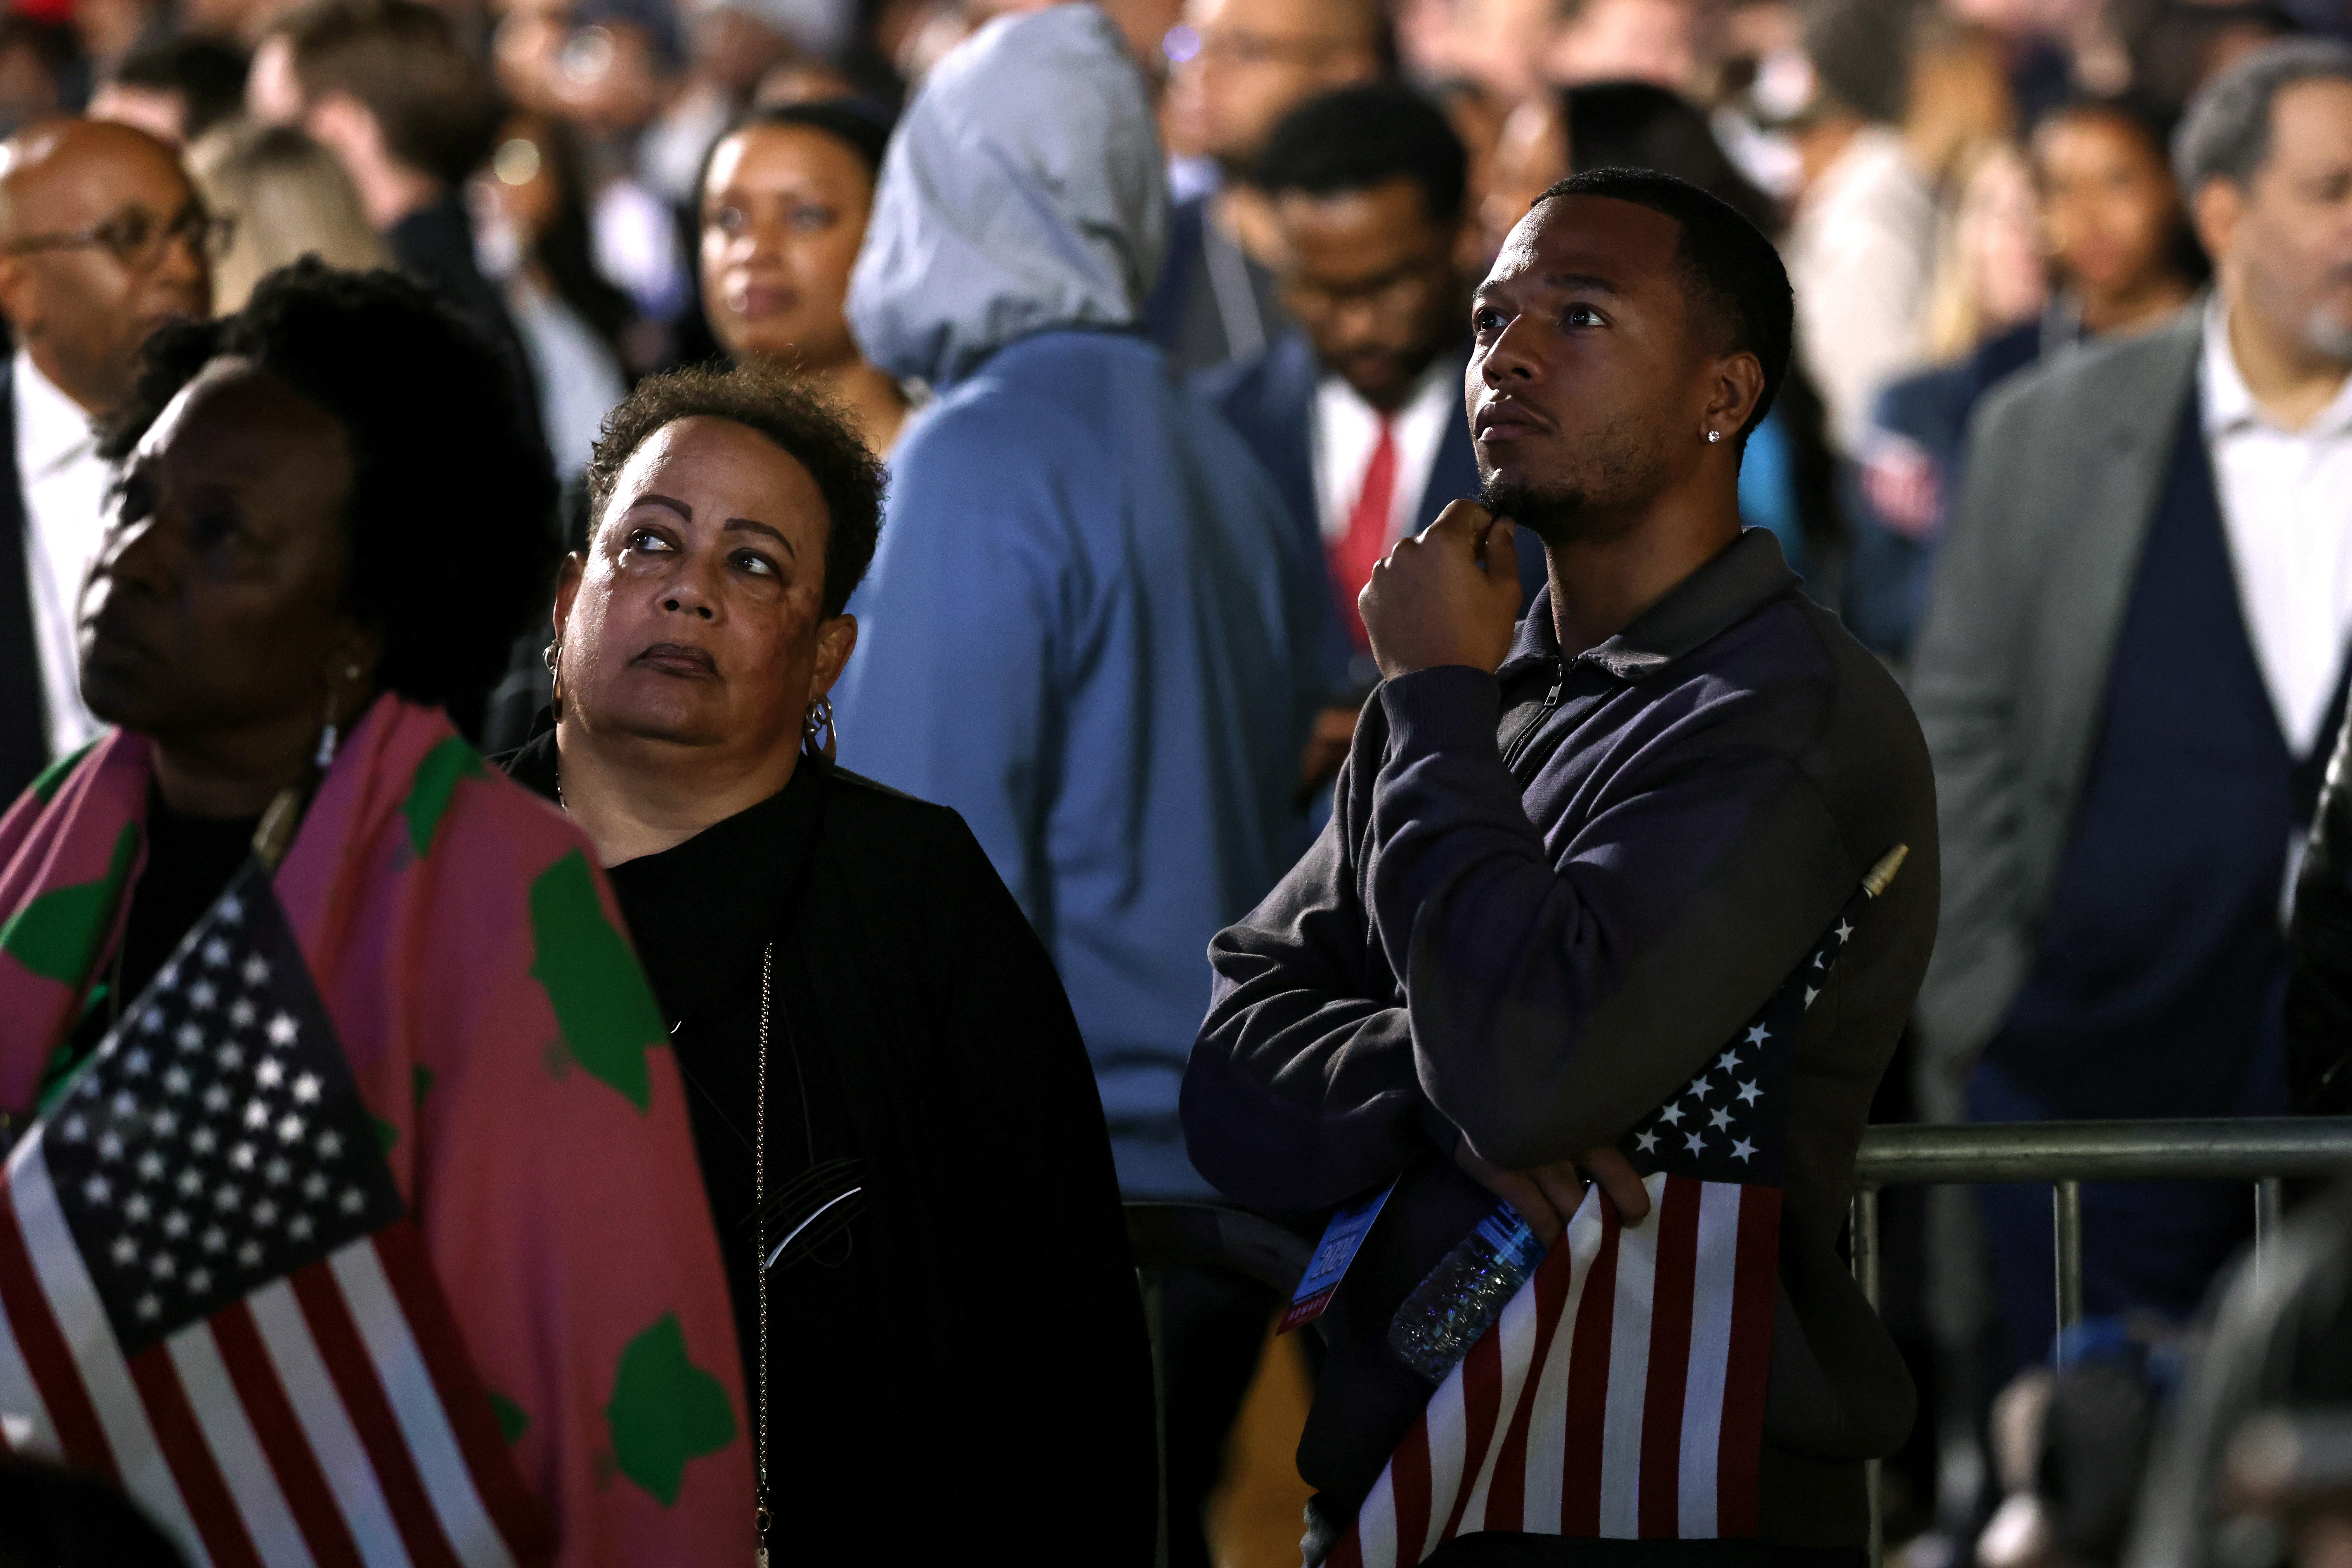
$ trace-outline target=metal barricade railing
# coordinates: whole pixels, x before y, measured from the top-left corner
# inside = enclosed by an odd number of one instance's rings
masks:
[[[2056,1320],[2061,1336],[2083,1321],[2081,1186],[2085,1182],[2191,1178],[2252,1182],[2256,1268],[2278,1222],[2282,1178],[2352,1169],[2352,1118],[2273,1118],[2157,1121],[1874,1126],[1864,1131],[1856,1163],[1851,1246],[1853,1272],[1874,1307],[1879,1301],[1878,1192],[1886,1185],[2047,1183],[2053,1186]],[[1869,1462],[1873,1568],[1884,1556],[1878,1461]]]
[[[2082,1183],[2150,1179],[2240,1180],[2254,1184],[2256,1258],[2278,1223],[2281,1178],[2352,1170],[2352,1118],[2272,1118],[1872,1126],[1864,1131],[1857,1156],[1851,1243],[1853,1272],[1874,1306],[1879,1302],[1878,1192],[1892,1185],[2043,1183],[2053,1184],[2057,1321],[2062,1331],[2081,1322]],[[1306,1239],[1256,1215],[1216,1205],[1132,1203],[1126,1205],[1129,1232],[1139,1263],[1229,1268],[1286,1293],[1304,1268],[1311,1246]],[[1869,1463],[1872,1563],[1883,1557],[1877,1460]]]

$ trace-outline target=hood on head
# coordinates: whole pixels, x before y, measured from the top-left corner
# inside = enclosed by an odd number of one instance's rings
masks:
[[[962,378],[999,347],[1040,330],[1070,326],[1117,328],[1133,324],[1159,271],[1166,243],[1168,205],[1163,161],[1143,79],[1115,26],[1092,5],[1070,5],[994,21],[937,66],[903,117],[885,159],[866,237],[853,272],[845,314],[866,359],[893,374],[944,385]]]

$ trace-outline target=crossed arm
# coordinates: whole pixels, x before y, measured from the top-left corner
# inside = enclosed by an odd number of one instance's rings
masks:
[[[1819,799],[1784,760],[1740,740],[1753,715],[1732,695],[1657,715],[1656,732],[1566,842],[1546,844],[1495,745],[1499,694],[1491,672],[1507,648],[1511,611],[1496,592],[1492,623],[1448,642],[1442,611],[1385,643],[1372,594],[1364,602],[1389,677],[1360,731],[1331,828],[1256,912],[1212,943],[1218,990],[1187,1074],[1182,1110],[1195,1163],[1230,1194],[1269,1208],[1327,1207],[1386,1179],[1431,1142],[1550,1234],[1580,1200],[1585,1174],[1603,1181],[1629,1221],[1647,1211],[1646,1197],[1612,1146],[1623,1131],[1685,1081],[1779,981],[1852,889],[1837,873],[1848,858]],[[1431,571],[1475,574],[1469,541],[1439,523],[1421,542]],[[1479,583],[1454,581],[1433,593],[1475,612]]]

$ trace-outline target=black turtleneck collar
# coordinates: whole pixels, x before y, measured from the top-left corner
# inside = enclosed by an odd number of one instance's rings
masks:
[[[673,1025],[721,1012],[757,969],[761,950],[777,936],[814,844],[823,792],[824,761],[803,754],[784,789],[666,851],[635,858],[606,869],[663,1015]],[[558,759],[552,725],[541,727],[522,747],[497,760],[510,777],[551,801],[557,798]]]

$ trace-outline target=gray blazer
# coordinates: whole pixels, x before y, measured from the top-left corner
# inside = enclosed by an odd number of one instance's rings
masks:
[[[2114,647],[2200,358],[2203,311],[2192,304],[2174,321],[2139,337],[2066,353],[1990,395],[1972,424],[1966,478],[1947,531],[1911,677],[1911,696],[1934,762],[1944,851],[1939,942],[1917,1001],[1924,1110],[1931,1118],[1958,1119],[1959,1084],[2008,1012],[2027,974],[2092,746]]]

